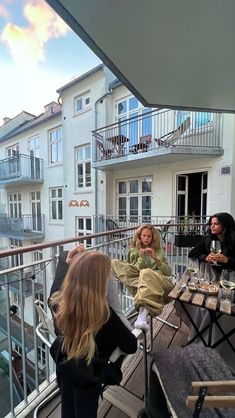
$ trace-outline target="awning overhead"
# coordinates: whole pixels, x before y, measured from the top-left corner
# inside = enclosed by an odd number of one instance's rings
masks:
[[[222,111],[235,112],[235,0],[146,0],[46,0],[78,35],[145,106],[177,108],[208,109]]]

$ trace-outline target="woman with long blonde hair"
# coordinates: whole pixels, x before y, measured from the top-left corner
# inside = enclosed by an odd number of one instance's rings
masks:
[[[58,306],[55,315],[55,321],[61,335],[56,339],[51,348],[51,354],[57,364],[57,374],[61,389],[62,403],[62,418],[82,418],[86,416],[90,418],[96,417],[98,405],[98,399],[102,385],[106,383],[104,379],[104,368],[107,364],[110,354],[118,345],[123,352],[130,353],[135,352],[137,347],[136,338],[115,313],[108,305],[106,296],[111,264],[109,258],[101,252],[88,251],[74,257],[65,278],[60,292],[52,301]]]
[[[112,268],[114,275],[124,283],[134,298],[135,306],[139,313],[138,317],[135,323],[135,327],[148,330],[147,317],[148,313],[155,315],[159,315],[163,308],[164,304],[168,303],[168,295],[173,287],[171,276],[171,269],[169,265],[163,249],[161,246],[160,235],[159,231],[151,225],[145,224],[138,228],[129,249],[126,261],[116,259],[112,260]]]

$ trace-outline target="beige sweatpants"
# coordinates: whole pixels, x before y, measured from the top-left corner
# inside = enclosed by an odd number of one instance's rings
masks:
[[[116,259],[112,260],[112,269],[115,276],[126,286],[130,293],[134,298],[134,302],[137,309],[141,306],[146,307],[152,315],[159,315],[163,308],[163,306],[169,302],[168,294],[172,290],[173,286],[171,279],[167,276],[163,276],[160,272],[148,268],[140,270],[135,266],[126,262]]]

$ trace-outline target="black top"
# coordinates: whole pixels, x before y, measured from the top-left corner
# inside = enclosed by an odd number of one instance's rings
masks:
[[[56,268],[55,277],[50,291],[49,298],[50,300],[51,295],[55,292],[60,290],[61,287],[69,266],[66,262],[67,254],[68,256],[68,251],[64,251],[64,252],[60,254],[58,261],[57,267]]]
[[[213,239],[218,239],[216,235],[208,234],[202,240],[198,245],[189,252],[188,257],[191,258],[195,258],[199,260],[199,262],[205,261],[205,259],[210,252],[210,244]],[[235,240],[229,247],[223,242],[221,242],[221,253],[228,257],[228,262],[226,263],[221,263],[221,266],[216,266],[218,267],[212,266],[217,269],[215,270],[230,269],[235,270]]]
[[[62,418],[95,418],[97,413],[98,403],[99,396],[102,390],[102,386],[108,384],[116,384],[120,382],[122,375],[119,365],[107,362],[115,347],[119,347],[124,353],[134,353],[137,348],[137,342],[136,338],[124,324],[115,312],[110,307],[110,318],[96,335],[95,339],[97,350],[91,364],[87,366],[85,359],[73,360],[68,361],[66,355],[61,349],[62,337],[57,337],[51,347],[50,352],[56,364],[57,378],[61,389],[62,407]]]

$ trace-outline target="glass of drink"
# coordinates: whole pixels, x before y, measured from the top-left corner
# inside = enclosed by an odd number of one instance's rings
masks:
[[[199,263],[197,259],[189,259],[189,260],[187,267],[188,271],[189,269],[190,275],[190,279],[191,283],[197,284],[196,283],[198,282],[198,278],[197,274],[199,270]]]
[[[235,287],[235,272],[231,270],[227,270],[223,269],[220,278],[220,284],[222,287],[223,288],[227,290],[225,297],[224,303],[229,304],[231,304],[231,298],[232,300],[231,293],[232,291]]]
[[[210,249],[211,253],[218,254],[216,253],[221,253],[221,245],[219,240],[212,240],[210,245]],[[215,265],[220,265],[215,261],[212,263]]]

